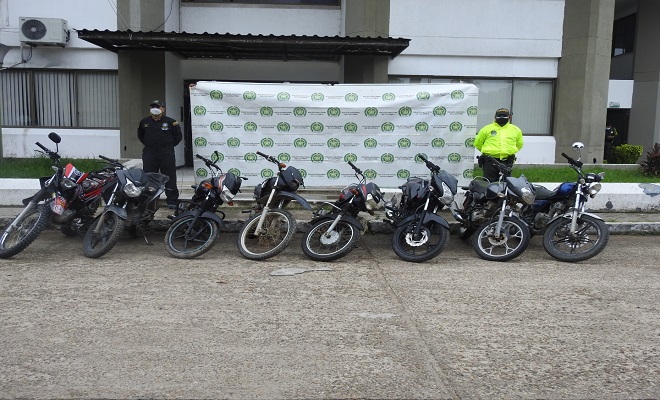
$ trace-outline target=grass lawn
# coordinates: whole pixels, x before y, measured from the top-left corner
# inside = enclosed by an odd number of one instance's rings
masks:
[[[52,167],[53,163],[48,157],[39,157],[37,158],[4,158],[0,160],[0,178],[38,178],[44,176],[51,176],[53,173]],[[62,165],[64,166],[68,163],[72,163],[78,170],[87,172],[103,168],[106,164],[102,159],[78,159],[62,158]]]

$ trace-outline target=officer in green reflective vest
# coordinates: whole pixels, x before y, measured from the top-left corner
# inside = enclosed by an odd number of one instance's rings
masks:
[[[480,151],[483,155],[490,156],[511,167],[516,159],[515,155],[523,146],[523,136],[521,130],[510,122],[510,111],[505,108],[500,108],[495,113],[495,118],[494,122],[483,127],[477,134],[474,144],[475,148]],[[484,177],[491,182],[496,182],[499,178],[499,169],[491,163],[485,162],[481,157],[479,161],[479,166],[483,168]]]

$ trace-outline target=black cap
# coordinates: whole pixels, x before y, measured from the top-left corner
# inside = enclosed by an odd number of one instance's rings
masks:
[[[496,110],[495,115],[496,119],[498,117],[507,117],[507,119],[510,115],[510,113],[508,109],[504,108],[500,108]]]
[[[150,103],[150,106],[165,107],[165,104],[162,102],[158,100],[155,100]]]

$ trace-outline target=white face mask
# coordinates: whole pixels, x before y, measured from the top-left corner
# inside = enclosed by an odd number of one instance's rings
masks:
[[[151,108],[150,111],[151,114],[155,116],[157,116],[161,114],[161,110],[158,108]]]

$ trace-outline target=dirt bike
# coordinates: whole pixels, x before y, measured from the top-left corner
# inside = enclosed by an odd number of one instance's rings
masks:
[[[70,163],[63,167],[58,152],[61,139],[55,132],[51,132],[48,137],[58,146],[54,152],[36,141],[36,145],[53,161],[54,175],[47,177],[39,178],[41,188],[36,194],[23,200],[25,207],[0,236],[0,258],[9,258],[21,252],[30,245],[49,223],[59,226],[62,233],[68,236],[75,236],[85,232],[92,220],[101,202],[102,189],[108,184],[112,182],[113,176],[112,169],[104,168],[100,170],[87,173],[80,171]]]
[[[254,194],[256,204],[253,210],[247,211],[252,214],[243,224],[238,234],[237,243],[240,252],[246,258],[254,260],[263,260],[274,256],[280,253],[286,248],[293,238],[297,225],[296,221],[292,214],[284,209],[292,200],[299,202],[304,208],[311,211],[311,207],[306,200],[296,193],[300,185],[304,186],[303,177],[299,170],[291,166],[287,167],[284,163],[280,163],[275,157],[259,152],[256,153],[277,165],[278,171],[276,175],[267,179],[255,187]]]
[[[533,204],[523,207],[519,215],[528,225],[533,234],[543,233],[543,244],[546,251],[553,257],[561,261],[574,262],[586,260],[600,253],[605,247],[609,238],[609,230],[603,219],[594,214],[585,212],[585,207],[589,198],[594,198],[601,188],[601,182],[604,178],[605,173],[586,173],[582,171],[582,162],[562,153],[561,155],[568,160],[569,165],[577,172],[577,182],[563,182],[552,191],[540,185],[534,185],[536,192],[536,198]],[[575,142],[571,147],[581,154],[581,149],[585,146],[580,142]]]
[[[360,212],[367,212],[373,215],[374,211],[379,208],[382,197],[380,189],[374,182],[367,183],[362,171],[349,161],[348,163],[355,172],[358,183],[351,184],[342,190],[337,201],[333,203],[326,202],[321,205],[310,222],[311,226],[302,239],[302,250],[311,259],[319,261],[329,261],[338,259],[346,255],[356,247],[359,241],[361,233],[365,229],[362,224],[357,218]],[[330,206],[330,211],[323,207]]]
[[[179,200],[172,222],[165,235],[164,241],[168,253],[176,258],[189,259],[202,255],[212,248],[214,243],[218,236],[220,228],[224,226],[225,213],[218,210],[219,206],[225,203],[233,205],[232,201],[240,189],[242,181],[248,178],[237,177],[232,171],[224,174],[216,162],[196,154],[197,159],[202,160],[211,172],[212,177],[202,180],[198,185],[192,186],[195,192],[190,200]],[[217,159],[217,150],[214,154]]]
[[[447,245],[449,237],[449,225],[443,217],[437,214],[441,209],[451,204],[457,191],[458,180],[453,176],[430,161],[423,154],[419,154],[415,157],[424,162],[427,168],[432,172],[429,180],[416,177],[409,178],[405,184],[399,187],[402,193],[400,202],[397,207],[395,198],[385,204],[387,221],[395,228],[392,238],[392,246],[395,253],[405,261],[416,262],[423,262],[433,258],[440,254]]]
[[[511,176],[511,170],[508,166],[489,156],[480,156],[485,158],[484,162],[491,162],[499,169],[499,180],[492,183],[482,177],[478,177],[472,180],[467,187],[462,187],[466,192],[463,207],[459,209],[455,203],[451,210],[454,217],[460,224],[459,236],[464,240],[473,235],[473,246],[477,254],[484,259],[494,261],[505,261],[510,260],[522,254],[529,244],[531,234],[526,223],[517,216],[522,206],[532,204],[535,197],[534,188],[523,175],[517,178]]]
[[[118,161],[99,155],[99,157],[116,166],[116,183],[104,190],[103,195],[106,204],[101,214],[92,222],[83,239],[83,253],[89,258],[97,258],[102,256],[112,249],[119,239],[121,234],[126,230],[134,237],[141,233],[146,243],[150,244],[146,237],[145,233],[148,229],[148,225],[153,219],[158,207],[159,196],[165,191],[165,184],[169,178],[165,175],[153,172],[148,173],[139,168],[127,169]]]

